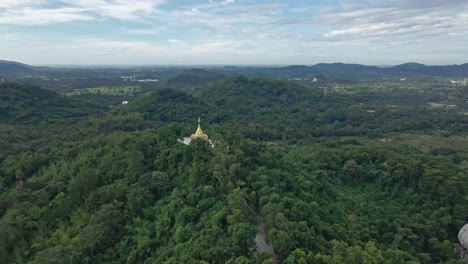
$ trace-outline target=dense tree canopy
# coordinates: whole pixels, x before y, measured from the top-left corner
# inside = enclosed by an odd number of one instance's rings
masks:
[[[1,111],[4,122],[0,126],[0,263],[272,263],[272,256],[255,250],[256,218],[263,218],[267,240],[283,263],[457,263],[452,244],[460,227],[468,220],[468,190],[466,124],[467,117],[458,113],[459,109],[427,107],[427,101],[447,98],[435,90],[416,98],[419,92],[404,89],[391,92],[368,89],[324,95],[321,90],[292,83],[261,78],[233,77],[190,93],[165,89],[138,98],[128,105],[93,115],[87,104],[27,86],[4,84]],[[216,145],[197,139],[190,145],[179,144],[176,139],[193,134],[198,116],[202,116],[202,126]]]

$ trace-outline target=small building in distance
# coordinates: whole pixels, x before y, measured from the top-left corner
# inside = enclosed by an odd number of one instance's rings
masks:
[[[201,128],[200,122],[200,118],[198,118],[198,126],[194,134],[193,134],[189,137],[185,137],[182,139],[177,140],[181,143],[188,145],[190,145],[193,140],[201,139],[202,140],[209,141],[211,146],[213,146],[213,144],[209,139],[208,135],[204,133],[202,129]]]
[[[451,83],[458,86],[466,86],[468,85],[468,81],[466,77],[464,80],[450,80]]]

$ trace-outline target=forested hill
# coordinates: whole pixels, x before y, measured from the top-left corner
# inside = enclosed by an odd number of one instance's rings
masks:
[[[316,111],[321,98],[322,90],[309,88],[286,81],[274,80],[262,78],[233,77],[199,90],[193,95],[215,110],[222,123],[243,134],[256,139],[275,139],[287,138],[286,134],[291,130],[287,128],[295,128],[291,133],[290,137],[298,136],[305,128],[302,123]]]
[[[30,73],[35,71],[33,67],[22,63],[10,61],[0,60],[0,77],[16,74]]]
[[[0,86],[0,123],[31,123],[57,121],[67,118],[80,117],[103,110],[98,107],[89,103],[75,99],[64,97],[48,90],[33,86],[10,83],[2,83]]]
[[[170,89],[163,89],[153,93],[150,95],[138,98],[126,107],[122,108],[122,112],[126,113],[131,112],[139,112],[143,113],[146,120],[155,121],[159,124],[166,124],[171,122],[188,123],[192,123],[199,116],[204,116],[205,118],[209,118],[215,115],[215,111],[211,107],[200,100],[184,92]]]
[[[351,94],[335,93],[324,95],[322,90],[315,87],[306,87],[285,81],[262,78],[233,77],[207,87],[194,93],[195,97],[211,107],[210,113],[215,113],[221,123],[232,129],[241,133],[250,138],[263,140],[308,139],[320,136],[359,136],[372,134],[379,135],[383,133],[407,131],[421,131],[445,129],[455,133],[462,133],[466,127],[468,116],[459,114],[454,110],[435,109],[426,107],[430,101],[441,99],[437,93],[427,93],[415,90],[405,90],[395,89],[378,92],[374,91],[355,91]],[[466,98],[461,88],[459,91],[461,98]]]
[[[322,90],[315,87],[306,87],[286,81],[262,78],[232,77],[198,90],[191,94],[184,92],[167,89],[158,91],[150,95],[141,97],[122,109],[122,113],[141,113],[146,120],[163,124],[169,122],[179,122],[191,125],[199,115],[203,117],[204,122],[220,126],[228,130],[238,132],[249,138],[257,140],[297,140],[312,139],[319,136],[346,136],[381,135],[388,132],[444,130],[454,133],[463,133],[468,116],[459,114],[456,109],[427,108],[428,103],[441,97],[435,93],[429,94],[414,90],[364,91],[357,91],[351,94],[333,93],[325,96]]]
[[[264,235],[282,263],[331,264],[411,264],[458,263],[453,248],[458,232],[468,219],[468,143],[465,138],[468,124],[463,103],[467,101],[466,87],[451,89],[366,89],[362,88],[326,94],[316,87],[304,87],[291,82],[259,78],[233,77],[189,93],[164,88],[99,114],[79,119],[71,118],[69,114],[82,109],[80,103],[34,87],[6,83],[1,86],[1,115],[12,113],[7,124],[0,122],[0,263],[60,264],[65,263],[124,263],[128,264],[191,263],[263,264],[272,263],[271,256],[256,250],[257,220],[263,219]],[[177,140],[194,132],[197,116],[202,116],[202,127],[216,146],[202,140],[194,140],[191,145],[180,144]],[[433,99],[447,104],[459,99],[458,107],[429,107]],[[38,121],[61,121],[48,125],[32,125]]]
[[[47,83],[52,87],[59,90],[69,86],[78,87],[90,85],[86,82],[80,82],[78,78],[85,78],[106,85],[122,81],[121,76],[132,76],[141,79],[159,79],[170,87],[175,88],[189,90],[200,88],[220,80],[225,76],[235,76],[239,75],[248,76],[266,77],[278,79],[310,79],[315,76],[320,75],[330,79],[351,80],[394,78],[409,78],[413,77],[424,78],[440,77],[445,78],[463,78],[468,76],[468,63],[456,65],[446,65],[434,66],[411,62],[399,65],[383,67],[348,63],[322,63],[311,65],[267,66],[251,66],[199,67],[195,69],[190,69],[186,67],[153,66],[137,67],[99,67],[89,68],[57,67],[36,67],[17,62],[5,61],[0,61],[0,78],[27,83],[38,84]]]
[[[220,74],[202,69],[191,69],[193,70],[188,70],[168,79],[167,84],[172,88],[187,90],[191,90],[204,87],[205,86],[220,80],[224,78],[224,76]]]
[[[431,66],[415,63],[407,63],[390,67],[384,67],[370,66],[358,64],[338,63],[322,63],[311,66],[300,65],[281,67],[226,67],[212,70],[222,73],[238,74],[254,76],[266,76],[276,78],[309,78],[320,73],[328,78],[339,79],[349,79],[353,80],[366,79],[371,79],[387,77],[394,78],[419,77],[464,77],[468,76],[468,63],[459,65]]]

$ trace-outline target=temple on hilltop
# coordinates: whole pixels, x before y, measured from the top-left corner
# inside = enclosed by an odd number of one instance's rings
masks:
[[[200,120],[200,116],[198,119],[198,125],[197,129],[194,134],[193,134],[189,137],[193,140],[198,139],[202,139],[208,141],[208,135],[203,133],[202,128],[201,130]]]
[[[209,139],[208,135],[204,133],[202,129],[201,130],[200,120],[200,116],[198,119],[198,126],[194,134],[193,134],[189,137],[185,137],[182,139],[177,140],[183,144],[190,145],[193,140],[200,139],[207,141],[210,141],[211,145],[213,145]]]

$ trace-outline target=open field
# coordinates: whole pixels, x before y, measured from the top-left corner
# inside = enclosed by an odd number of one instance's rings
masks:
[[[137,92],[141,91],[141,86],[115,86],[111,87],[105,86],[99,86],[101,87],[96,87],[80,89],[74,89],[73,91],[66,94],[68,96],[87,94],[96,94],[111,95],[120,96],[131,95]]]

